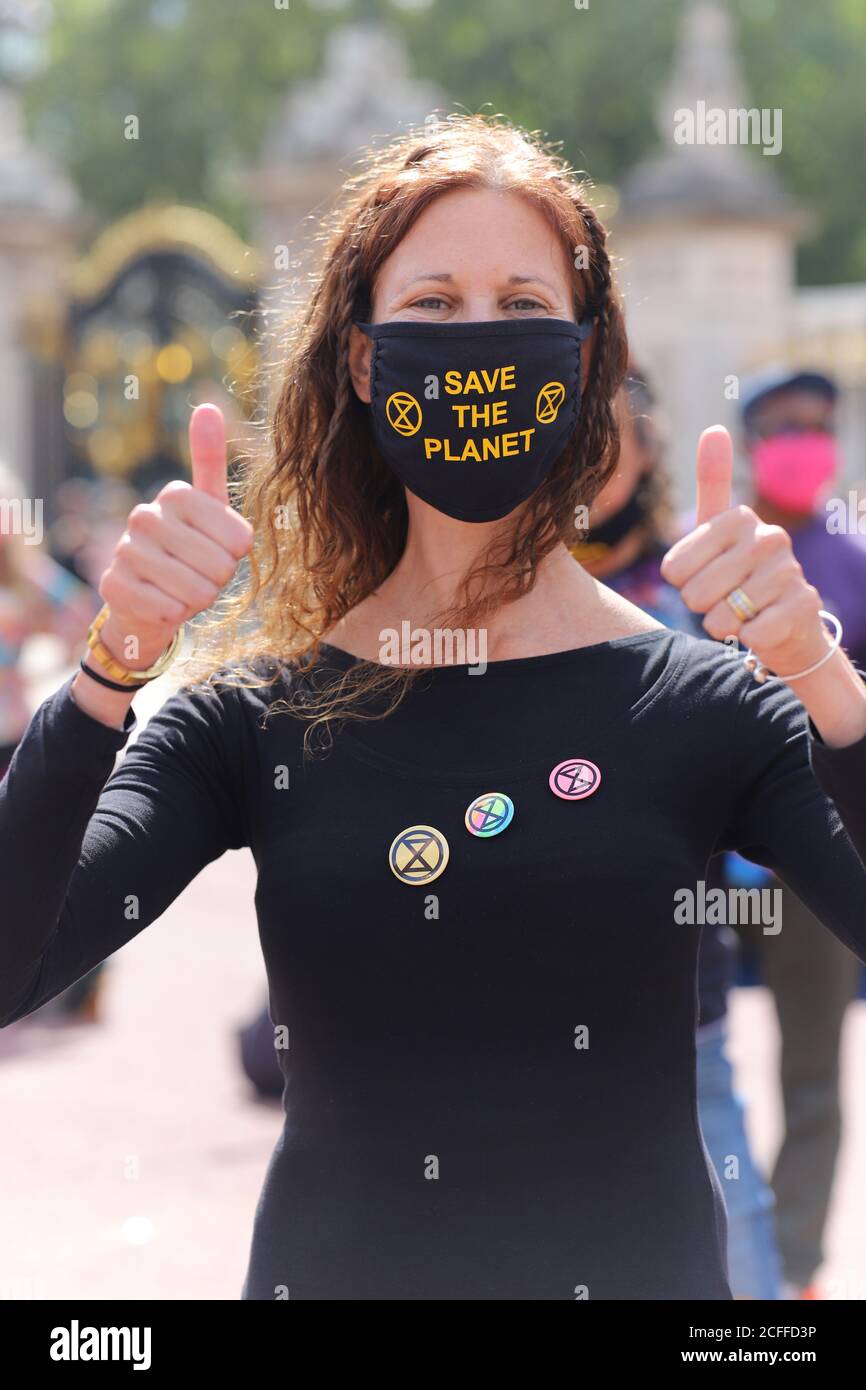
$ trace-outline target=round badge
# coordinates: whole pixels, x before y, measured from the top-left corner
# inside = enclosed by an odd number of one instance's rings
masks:
[[[594,793],[600,785],[601,775],[599,768],[590,760],[579,758],[570,758],[559,763],[550,774],[549,785],[554,794],[564,799],[571,800],[582,799]]]
[[[402,883],[410,885],[422,885],[434,881],[444,870],[449,860],[449,848],[446,838],[435,828],[425,825],[413,825],[400,832],[391,844],[389,852],[389,864],[393,873]]]
[[[509,797],[501,793],[485,793],[475,799],[468,807],[465,814],[465,824],[470,833],[479,837],[491,837],[500,833],[510,824],[514,814],[514,805]]]

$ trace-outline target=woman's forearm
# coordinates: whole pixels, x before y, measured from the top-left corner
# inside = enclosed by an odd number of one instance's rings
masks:
[[[134,697],[135,690],[131,689],[129,694],[109,690],[79,671],[72,682],[70,693],[76,705],[85,713],[102,724],[119,730],[123,729],[126,715]],[[90,655],[87,662],[102,674],[102,668]]]
[[[859,742],[866,734],[866,683],[842,651],[837,651],[833,657],[811,675],[791,683],[791,688],[803,704],[824,742],[830,747],[844,747]]]

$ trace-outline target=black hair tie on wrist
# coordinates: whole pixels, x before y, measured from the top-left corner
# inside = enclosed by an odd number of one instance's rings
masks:
[[[139,683],[134,685],[125,685],[111,680],[97,673],[87,666],[83,657],[79,663],[82,671],[95,681],[107,688],[122,693],[129,694],[133,693],[138,689],[146,682]]]

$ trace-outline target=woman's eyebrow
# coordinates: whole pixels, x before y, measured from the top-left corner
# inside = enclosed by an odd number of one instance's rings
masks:
[[[420,281],[426,281],[447,282],[452,281],[454,277],[449,272],[426,272],[414,276],[401,284],[397,293],[401,293],[412,285]]]
[[[543,285],[555,293],[559,293],[556,287],[542,277],[537,275],[514,275],[509,276],[508,283],[514,285],[537,284]]]
[[[402,283],[397,292],[402,293],[416,283],[432,281],[442,283],[451,282],[455,279],[450,272],[425,272],[414,276]],[[531,284],[543,285],[555,293],[560,292],[555,285],[538,275],[524,275],[512,274],[508,279],[507,283],[516,286]]]

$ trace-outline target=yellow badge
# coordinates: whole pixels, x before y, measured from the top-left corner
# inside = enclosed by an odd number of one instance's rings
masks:
[[[411,885],[422,885],[434,881],[444,870],[449,860],[449,847],[446,839],[437,829],[426,825],[413,825],[400,832],[392,843],[389,852],[389,864],[393,873],[403,883]]]

